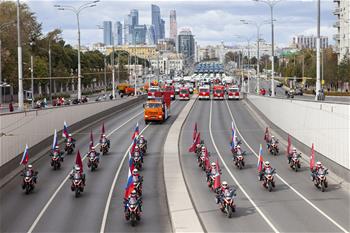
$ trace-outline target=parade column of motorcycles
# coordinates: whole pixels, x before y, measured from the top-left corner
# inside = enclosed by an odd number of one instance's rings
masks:
[[[210,153],[205,145],[204,141],[200,139],[200,134],[197,128],[197,123],[195,123],[194,129],[192,137],[193,142],[189,149],[189,152],[194,152],[196,156],[198,165],[205,173],[207,184],[210,190],[214,192],[216,196],[215,200],[219,206],[221,211],[226,214],[228,218],[231,218],[236,206],[234,199],[236,195],[236,188],[233,186],[229,186],[226,181],[221,182],[221,177],[222,172],[217,159],[216,162],[210,162]],[[271,192],[275,185],[274,174],[276,173],[276,169],[272,168],[269,161],[264,161],[262,156],[263,152],[262,145],[260,145],[257,167],[258,180],[262,182],[262,186]],[[314,146],[312,143],[312,148],[310,160],[310,167],[312,182],[313,180],[315,186],[323,192],[328,185],[326,177],[328,173],[328,169],[324,168],[321,162],[318,161],[315,166],[315,155]],[[240,147],[241,141],[236,137],[236,132],[232,122],[232,133],[230,145],[233,158],[232,157],[233,163],[238,169],[244,168],[245,164],[244,157],[248,154],[244,151]],[[301,168],[301,153],[298,153],[295,147],[291,148],[291,139],[288,134],[288,144],[286,152],[286,155],[289,166],[296,172]],[[279,152],[278,140],[272,135],[270,133],[267,127],[264,136],[268,152],[273,156],[277,156]]]
[[[129,155],[129,164],[128,162],[129,173],[123,202],[124,206],[125,217],[128,222],[130,220],[133,227],[139,219],[140,221],[142,209],[142,186],[143,178],[139,173],[142,168],[143,161],[147,151],[147,141],[144,136],[139,134],[138,123],[132,137],[133,143],[131,149],[128,151]],[[26,145],[20,164],[25,166],[20,175],[23,176],[22,187],[26,194],[29,194],[34,188],[38,179],[38,171],[33,170],[33,165],[29,163],[29,150],[28,145]],[[83,165],[81,156],[79,150],[78,150],[72,171],[69,176],[72,182],[71,185],[71,191],[75,192],[75,197],[79,197],[84,190],[86,182],[85,175],[83,171]],[[50,152],[51,159],[50,164],[54,170],[60,169],[61,164],[64,160],[64,152],[60,150],[57,137],[57,131],[55,130],[53,142]],[[87,155],[88,160],[87,165],[91,170],[91,172],[98,168],[100,160],[100,154],[94,144],[92,131],[90,135],[89,151]],[[64,150],[67,155],[72,154],[75,149],[75,143],[76,141],[68,131],[68,127],[65,121],[62,136],[64,139]],[[103,123],[99,142],[101,155],[106,155],[110,148],[110,141],[105,134],[105,128]]]

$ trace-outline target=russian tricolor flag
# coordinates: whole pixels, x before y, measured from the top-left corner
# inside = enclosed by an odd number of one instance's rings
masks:
[[[138,122],[137,122],[134,133],[132,137],[132,139],[134,139],[138,137],[139,135],[139,126]]]
[[[131,193],[134,189],[134,184],[132,174],[129,168],[128,174],[127,185],[126,183],[124,198],[128,198]]]
[[[20,164],[26,165],[28,163],[29,159],[28,145],[26,144],[25,150],[24,150],[22,158]]]
[[[56,129],[55,129],[53,141],[52,148],[53,151],[58,144],[57,131]]]
[[[65,120],[64,122],[64,126],[62,134],[62,137],[67,138],[68,138],[69,133],[68,132],[68,126]]]
[[[262,170],[263,166],[263,160],[262,153],[263,155],[262,145],[260,144],[259,154],[258,158],[257,169],[258,167],[258,172],[260,172]]]
[[[129,170],[132,172],[133,171],[135,167],[134,166],[133,159],[131,155],[131,154],[130,150],[128,154],[129,162]]]
[[[233,121],[231,127],[232,132],[231,147],[232,150],[236,145],[236,139],[234,126]]]

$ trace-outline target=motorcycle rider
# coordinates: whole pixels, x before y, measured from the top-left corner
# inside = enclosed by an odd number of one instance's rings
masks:
[[[62,162],[63,162],[64,157],[62,156],[64,153],[60,151],[59,147],[57,144],[51,153],[51,156],[55,156],[53,155],[57,154]]]
[[[312,170],[312,175],[311,173],[312,177],[313,182],[316,178],[317,174],[319,171],[319,170],[324,169],[324,167],[320,161],[317,161],[316,164],[315,168]]]
[[[28,164],[23,170],[21,176],[25,176],[26,173],[29,172],[30,176],[31,177],[33,178],[33,182],[36,183],[37,183],[37,176],[38,172],[36,171],[34,171],[32,164]]]
[[[138,144],[144,144],[147,148],[147,141],[144,137],[143,135],[140,135],[138,140]]]
[[[289,154],[288,157],[288,164],[292,163],[291,162],[291,159],[298,156],[298,155],[297,151],[295,147],[293,147],[292,151],[293,152]]]
[[[106,136],[105,134],[102,134],[100,140],[100,144],[108,143],[107,144],[108,148],[110,148],[110,141]]]
[[[278,142],[276,138],[274,138],[276,137],[272,135],[270,140],[269,141],[268,143],[267,141],[267,146],[269,150],[271,148],[269,147],[273,144],[277,144]]]
[[[233,153],[233,158],[235,162],[237,158],[237,156],[242,155],[242,151],[240,145],[236,145],[234,149],[235,153]]]
[[[80,177],[81,175],[83,185],[85,186],[85,175],[82,171],[79,165],[75,165],[74,167],[73,165],[73,169],[70,175],[70,179],[73,179],[75,173],[76,175],[76,173],[80,174]]]
[[[223,203],[223,200],[225,192],[228,191],[233,193],[233,196],[236,196],[236,188],[232,187],[230,187],[226,181],[223,181],[220,186],[221,187],[217,190],[217,194],[216,198],[217,204],[222,203]]]
[[[272,167],[270,165],[269,161],[265,161],[264,164],[263,168],[262,169],[259,173],[260,180],[262,180],[265,173],[266,169],[272,169]]]
[[[137,194],[136,190],[132,190],[132,191],[128,198],[124,198],[124,210],[125,214],[127,211],[128,205],[130,202],[132,198],[136,204],[139,205],[139,209],[141,213],[142,211],[142,202],[141,197],[138,197]]]
[[[214,176],[219,173],[221,174],[221,169],[219,170],[217,170],[217,167],[215,162],[213,162],[212,161],[211,166],[208,172],[207,173],[207,183],[209,180],[210,176]]]
[[[143,179],[143,177],[139,174],[138,169],[135,168],[134,170],[133,168],[132,175],[133,182],[140,182],[142,185]]]
[[[71,133],[69,133],[67,139],[66,137],[66,142],[71,143],[72,143],[74,149],[75,148],[75,144],[76,140],[73,138]]]

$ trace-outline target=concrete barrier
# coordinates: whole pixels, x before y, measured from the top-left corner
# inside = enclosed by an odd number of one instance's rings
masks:
[[[278,127],[306,145],[311,146],[314,142],[315,150],[330,160],[349,170],[350,168],[350,147],[349,143],[350,137],[350,105],[337,103],[328,103],[300,100],[296,100],[277,98],[272,98],[254,95],[247,95],[248,100],[262,113],[272,122]]]
[[[191,99],[189,103],[184,108],[176,120],[171,127],[168,133],[164,146],[164,172],[165,186],[170,217],[171,218],[172,228],[173,232],[204,232],[198,216],[195,210],[186,186],[180,163],[178,142],[182,126],[184,123],[196,99]]]
[[[91,122],[85,119],[98,120],[98,119],[90,118],[99,114],[102,118],[102,114],[111,109],[117,110],[115,109],[124,104],[136,102],[135,101],[139,98],[131,97],[130,98],[111,101],[90,103],[79,105],[74,105],[65,107],[55,108],[44,110],[5,114],[0,116],[0,126],[1,130],[0,143],[1,147],[0,164],[0,169],[7,163],[22,153],[25,147],[25,144],[28,144],[29,148],[40,143],[53,135],[55,128],[60,132],[63,127],[63,123],[65,120],[70,128],[75,124],[79,123],[87,124]],[[79,124],[79,128],[84,125]],[[73,130],[77,128],[76,125],[72,130]]]

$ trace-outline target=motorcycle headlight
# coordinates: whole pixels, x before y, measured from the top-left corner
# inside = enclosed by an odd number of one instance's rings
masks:
[[[131,207],[129,208],[135,208],[135,205],[133,204],[129,206]]]

